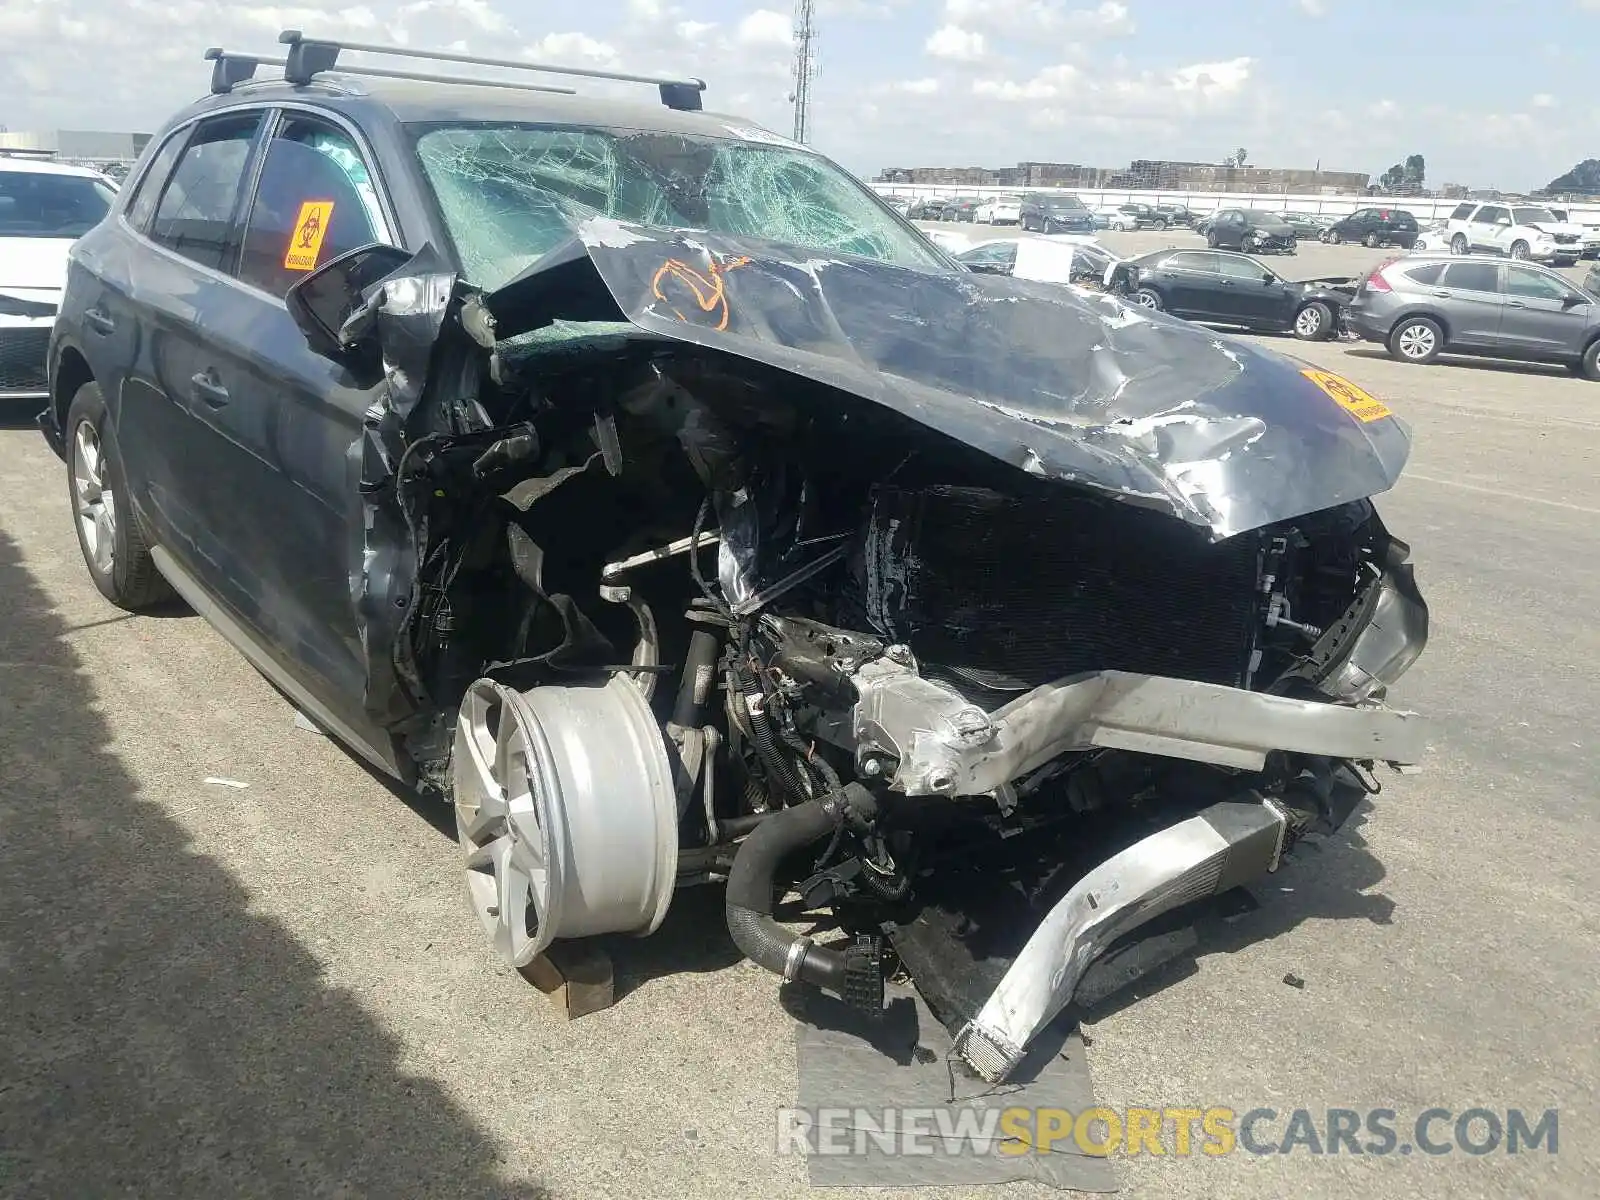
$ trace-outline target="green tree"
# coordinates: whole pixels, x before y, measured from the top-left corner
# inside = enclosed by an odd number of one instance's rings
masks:
[[[1425,158],[1419,154],[1412,154],[1405,159],[1403,174],[1403,181],[1418,188],[1423,186],[1425,178]]]

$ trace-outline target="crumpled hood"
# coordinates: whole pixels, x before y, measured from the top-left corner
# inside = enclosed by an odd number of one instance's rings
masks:
[[[578,243],[559,248],[487,299],[496,315],[529,303],[549,314],[557,298],[553,282],[586,253],[622,313],[637,327],[663,338],[709,347],[803,376],[871,400],[1036,476],[1060,479],[1172,513],[1221,537],[1383,492],[1395,483],[1409,455],[1409,431],[1381,403],[1329,375],[1231,338],[1094,293],[1002,276],[907,269],[864,259],[836,259],[755,239],[651,229],[595,217],[578,225]]]
[[[1294,232],[1293,226],[1284,220],[1252,219],[1250,223],[1250,228],[1274,236],[1288,236]]]
[[[1530,222],[1528,227],[1533,228],[1554,236],[1560,235],[1582,237],[1586,231],[1583,225],[1571,222],[1550,221]]]

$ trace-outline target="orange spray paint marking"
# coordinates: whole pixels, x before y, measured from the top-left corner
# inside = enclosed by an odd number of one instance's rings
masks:
[[[676,280],[691,292],[700,311],[706,314],[721,313],[714,327],[718,331],[726,331],[730,316],[725,287],[725,277],[728,272],[748,264],[751,260],[747,257],[738,257],[721,264],[713,261],[706,275],[678,259],[667,259],[652,278],[652,292],[657,299],[668,306],[681,321],[688,323],[690,318],[670,301],[662,286],[670,279]]]

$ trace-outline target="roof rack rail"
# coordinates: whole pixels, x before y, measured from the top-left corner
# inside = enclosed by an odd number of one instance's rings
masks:
[[[228,94],[235,87],[253,79],[257,66],[274,66],[285,68],[285,79],[291,81],[288,71],[289,59],[239,54],[213,46],[205,51],[205,60],[214,62],[211,86],[212,94]],[[507,81],[477,79],[460,76],[438,75],[346,66],[337,68],[341,74],[369,77],[406,79],[416,81],[481,86],[570,95],[576,94],[574,89],[547,85],[537,85]]]
[[[284,30],[278,40],[289,47],[284,78],[293,84],[307,84],[316,73],[335,69],[340,51],[349,51],[606,80],[649,84],[657,87],[664,106],[681,111],[701,111],[705,82],[697,78],[675,78],[466,55],[453,52],[308,38],[299,30]],[[373,69],[344,67],[339,69],[348,73],[437,82],[456,82],[573,94],[572,89],[523,84],[496,84],[491,81],[443,77]]]

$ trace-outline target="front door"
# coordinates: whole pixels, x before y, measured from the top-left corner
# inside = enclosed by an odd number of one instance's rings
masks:
[[[1252,325],[1284,325],[1288,318],[1280,313],[1286,303],[1284,282],[1252,258],[1222,254],[1218,256],[1220,274],[1225,285],[1233,319]]]
[[[325,119],[290,110],[274,116],[255,191],[245,210],[230,302],[208,330],[204,368],[216,396],[195,418],[207,448],[207,506],[220,533],[215,551],[228,584],[227,602],[265,644],[276,649],[304,686],[336,715],[360,728],[367,676],[352,600],[351,579],[361,543],[361,508],[349,452],[359,439],[363,413],[376,401],[378,379],[354,378],[344,366],[313,353],[284,305],[286,291],[317,267],[356,247],[394,240],[365,155],[349,131]]]
[[[1530,266],[1507,264],[1506,269],[1505,301],[1499,335],[1508,352],[1520,356],[1549,359],[1580,355],[1592,312],[1591,303],[1583,294],[1553,274]]]

